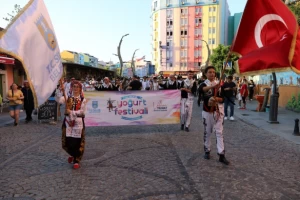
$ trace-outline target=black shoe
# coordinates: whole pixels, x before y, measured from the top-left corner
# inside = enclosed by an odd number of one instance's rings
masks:
[[[226,165],[229,165],[230,162],[225,158],[225,155],[220,155],[219,159],[219,163],[220,162]]]
[[[187,127],[185,127],[185,131],[188,132],[189,132],[189,128]]]
[[[17,124],[15,121],[14,126],[18,126],[18,122]]]
[[[181,130],[184,130],[184,124],[181,125]]]
[[[205,152],[204,159],[205,159],[209,160],[210,158],[210,152]]]

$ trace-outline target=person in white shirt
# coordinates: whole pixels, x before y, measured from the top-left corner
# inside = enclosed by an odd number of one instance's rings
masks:
[[[142,82],[141,80],[142,86],[142,90],[149,90],[150,88],[150,86],[149,81],[148,81],[146,76],[144,76]]]
[[[150,85],[150,90],[159,90],[159,83],[157,81],[157,77],[154,77],[153,80]]]

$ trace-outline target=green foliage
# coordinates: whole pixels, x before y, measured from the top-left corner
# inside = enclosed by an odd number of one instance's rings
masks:
[[[12,13],[7,13],[8,17],[3,17],[4,20],[10,22],[14,19],[13,18],[23,9],[19,6],[21,5],[15,4],[14,7],[14,11],[13,9]]]
[[[223,63],[226,61],[228,54],[230,50],[230,46],[226,46],[222,44],[219,44],[217,48],[213,49],[213,51],[210,57],[210,61],[213,66],[216,67],[217,71],[217,72],[221,72],[223,67]],[[228,61],[232,61],[232,62],[234,66],[234,61],[238,60],[238,58],[237,56],[232,54],[229,59]],[[234,67],[229,71],[225,71],[226,73],[231,75],[235,73],[235,71]]]
[[[298,112],[300,112],[300,94],[298,94],[298,98],[296,101],[296,97],[294,94],[288,102],[286,106],[287,109],[292,110]]]
[[[299,25],[300,23],[300,2],[298,1],[293,3],[290,3],[288,6],[293,13],[294,13],[297,19]]]

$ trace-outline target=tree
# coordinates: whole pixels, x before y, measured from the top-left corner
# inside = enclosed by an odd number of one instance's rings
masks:
[[[230,46],[226,46],[222,44],[219,44],[217,48],[213,49],[213,52],[211,56],[210,55],[210,60],[213,66],[216,67],[217,72],[221,72],[223,67],[223,63],[225,62],[227,57],[230,50]],[[231,54],[231,55],[228,61],[231,61],[234,67],[234,61],[238,60],[238,57],[235,55]],[[234,74],[235,72],[235,70],[233,66],[232,69],[228,71],[225,72],[228,74]]]
[[[300,25],[300,0],[283,0],[283,1],[295,15],[298,22],[298,25]]]
[[[20,6],[21,5],[15,4],[14,7],[14,11],[13,9],[12,13],[7,13],[8,17],[3,17],[3,19],[9,22],[11,22],[13,19],[22,9]]]

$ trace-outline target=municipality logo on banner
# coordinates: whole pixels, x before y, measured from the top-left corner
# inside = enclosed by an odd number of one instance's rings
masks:
[[[60,51],[52,24],[47,10],[43,0],[31,0],[13,21],[5,30],[5,32],[0,32],[0,51],[12,56],[20,60],[25,70],[29,82],[35,98],[35,106],[40,106],[49,98],[56,87],[63,73],[63,67],[61,62]]]

